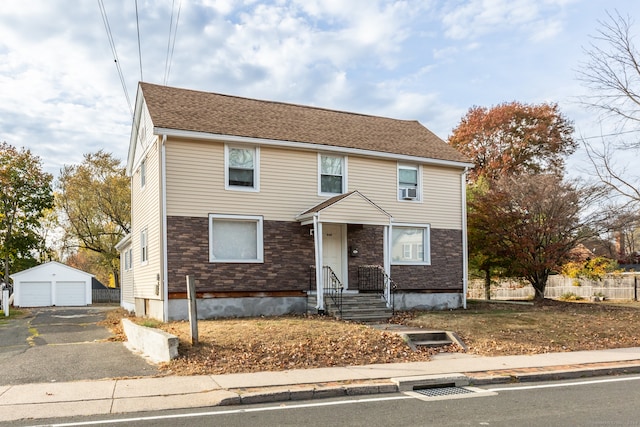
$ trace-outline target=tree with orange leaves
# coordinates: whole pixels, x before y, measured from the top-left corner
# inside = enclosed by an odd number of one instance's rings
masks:
[[[474,161],[475,168],[470,171],[470,180],[475,181],[480,175],[493,182],[501,177],[535,173],[562,173],[564,169],[564,158],[575,151],[578,145],[573,136],[573,124],[559,110],[557,104],[544,103],[540,104],[525,104],[517,102],[501,103],[491,108],[473,106],[465,115],[448,140],[449,144]]]

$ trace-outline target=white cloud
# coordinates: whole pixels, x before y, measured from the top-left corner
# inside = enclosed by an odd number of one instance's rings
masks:
[[[520,33],[533,40],[542,40],[557,35],[562,27],[563,16],[563,9],[576,0],[554,0],[539,2],[535,2],[528,0],[470,0],[461,4],[456,2],[453,6],[446,6],[443,12],[442,21],[445,27],[445,36],[454,39],[466,39],[483,37],[489,34],[509,32]]]

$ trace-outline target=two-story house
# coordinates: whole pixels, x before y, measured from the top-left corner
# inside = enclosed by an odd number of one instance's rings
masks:
[[[466,235],[465,190],[468,160],[416,121],[407,121],[277,102],[271,102],[141,83],[138,90],[127,167],[132,193],[132,233],[118,244],[122,262],[122,305],[138,315],[167,320],[187,318],[186,275],[195,278],[199,318],[285,314],[306,311],[308,294],[316,295],[315,308],[323,311],[328,303],[326,293],[340,288],[349,295],[369,291],[372,268],[382,280],[383,294],[390,305],[390,279],[395,283],[394,302],[396,309],[460,307],[465,304],[466,278]]]

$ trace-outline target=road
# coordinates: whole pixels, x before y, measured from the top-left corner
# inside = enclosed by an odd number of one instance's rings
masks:
[[[210,408],[197,410],[131,414],[93,421],[89,418],[73,419],[39,420],[38,425],[65,426],[81,425],[120,426],[222,426],[229,427],[252,426],[300,426],[311,427],[342,426],[557,426],[640,426],[640,376],[623,376],[574,381],[518,384],[503,386],[482,387],[483,393],[468,393],[465,398],[444,397],[440,400],[403,394],[392,394],[344,399],[320,400],[279,404]],[[23,422],[12,424],[18,426],[35,425]]]

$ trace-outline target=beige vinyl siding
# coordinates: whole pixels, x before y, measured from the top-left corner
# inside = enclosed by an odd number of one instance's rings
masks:
[[[389,160],[358,157],[349,157],[349,191],[358,190],[391,215],[395,223],[429,223],[433,228],[454,229],[462,229],[461,198],[461,169],[448,168],[426,165],[422,165],[422,201],[397,201],[397,162]]]
[[[259,214],[264,215],[265,220],[293,221],[297,214],[325,199],[317,195],[317,153],[311,152],[278,149],[264,146],[260,148],[260,192],[224,190],[224,144],[212,142],[180,141],[168,140],[166,145],[167,201],[167,215],[205,217],[210,213],[226,213],[252,215]]]
[[[138,168],[142,159],[144,158],[146,150],[148,150],[150,145],[154,143],[157,138],[153,133],[153,123],[150,116],[145,102],[143,102],[139,125],[138,126],[138,137],[136,143],[137,145],[135,151],[133,164],[134,170]]]
[[[264,215],[264,220],[292,221],[300,213],[326,200],[327,196],[318,196],[318,169],[317,152],[260,146],[260,192],[250,192],[224,190],[224,143],[177,140],[169,139],[166,144],[167,196],[167,215],[205,217],[210,213],[227,213],[251,215]],[[397,200],[397,161],[348,156],[348,191],[357,190],[390,214],[396,222],[430,223],[433,227],[461,229],[460,196],[460,169],[423,166],[423,202],[406,202]],[[349,217],[356,217],[367,212],[354,212]]]
[[[354,194],[323,210],[321,212],[319,217],[321,221],[341,223],[350,223],[373,224],[389,224],[389,216],[363,199],[355,193]]]
[[[162,278],[161,241],[160,237],[161,227],[161,218],[160,169],[158,148],[161,142],[157,140],[146,150],[146,184],[144,188],[140,188],[140,171],[139,164],[132,177],[132,236],[133,258],[134,288],[134,297],[141,298],[157,299],[162,298],[162,292],[157,296],[155,292],[158,273]],[[147,230],[148,261],[143,265],[141,261],[141,253],[140,240],[141,232],[146,228]]]
[[[134,300],[133,292],[134,276],[133,269],[126,270],[125,267],[126,264],[125,261],[126,254],[132,246],[131,247],[131,242],[121,249],[120,255],[121,277],[120,290],[121,288],[121,299],[123,302],[133,304]]]

